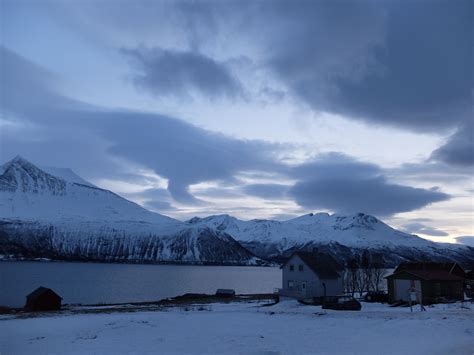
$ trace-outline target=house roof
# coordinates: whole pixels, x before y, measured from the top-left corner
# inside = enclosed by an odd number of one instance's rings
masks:
[[[331,255],[323,253],[315,253],[299,251],[293,254],[290,258],[284,265],[295,255],[301,258],[304,263],[314,272],[322,279],[328,279],[339,278],[341,273],[338,273],[344,269],[342,267]]]
[[[443,270],[401,270],[390,275],[385,278],[395,278],[400,275],[405,274],[409,274],[419,279],[427,281],[461,281],[465,280],[461,277],[448,272]]]
[[[61,299],[63,299],[51,289],[47,288],[40,286],[42,287],[39,287],[27,296],[28,299],[34,299],[39,297],[46,293],[51,293],[55,296]]]
[[[393,274],[395,275],[403,271],[405,271],[417,276],[422,279],[427,280],[451,280],[464,279],[466,276],[464,271],[457,263],[453,262],[403,262],[396,268]]]

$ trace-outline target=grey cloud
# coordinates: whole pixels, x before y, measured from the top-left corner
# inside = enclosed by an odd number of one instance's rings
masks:
[[[190,185],[208,181],[235,182],[236,176],[244,172],[285,176],[298,181],[288,192],[288,198],[294,198],[299,205],[306,208],[321,208],[347,212],[361,211],[378,215],[386,215],[418,209],[434,202],[446,200],[449,196],[439,191],[415,188],[389,183],[382,169],[376,165],[359,162],[349,157],[335,153],[320,156],[312,162],[292,167],[281,164],[276,157],[289,146],[254,140],[241,140],[208,131],[174,118],[158,114],[119,110],[109,110],[88,105],[66,98],[50,90],[47,99],[30,102],[27,111],[6,102],[10,113],[21,116],[15,123],[29,128],[8,128],[2,132],[2,154],[14,155],[26,151],[25,155],[44,165],[71,167],[88,180],[87,171],[101,177],[113,175],[136,180],[126,167],[142,166],[169,180],[168,192],[175,201],[186,203],[199,203],[189,190]],[[30,85],[19,85],[13,98],[19,103],[22,98],[39,96],[42,89],[42,78],[32,75]],[[256,184],[247,188],[248,192],[264,196],[279,196],[286,189],[280,186]],[[3,63],[5,70],[9,70],[8,63]],[[15,85],[16,81],[12,76],[10,84]],[[156,203],[157,199],[150,198],[151,204]],[[158,208],[167,208],[167,205],[159,204]]]
[[[1,88],[1,106],[4,114],[14,114],[23,118],[45,114],[42,110],[47,105],[51,110],[53,104],[59,108],[74,107],[82,107],[81,103],[58,94],[55,90],[55,86],[57,83],[57,77],[52,73],[38,66],[17,54],[0,45],[0,70],[2,83]],[[8,119],[8,115],[5,115],[1,118]]]
[[[163,53],[158,51],[157,59],[149,53],[136,67],[140,72],[136,78],[137,85],[158,95],[185,93],[190,90],[197,90],[208,96],[236,96],[240,91],[223,65],[205,56],[206,48],[216,47],[232,33],[237,50],[241,47],[243,54],[250,56],[286,87],[285,96],[289,94],[299,98],[315,111],[327,111],[372,124],[394,126],[421,132],[446,132],[453,128],[458,130],[445,145],[434,151],[431,159],[457,166],[473,166],[472,121],[472,19],[473,3],[469,0],[449,1],[441,0],[405,2],[364,0],[360,1],[293,1],[215,2],[183,2],[142,7],[136,4],[96,11],[89,5],[87,16],[107,30],[114,29],[119,37],[127,33],[141,38],[154,33],[157,15],[164,27],[185,35],[190,52]],[[158,64],[164,67],[177,67],[178,80],[158,71]],[[216,80],[201,77],[188,67],[199,68],[199,72],[217,72]],[[278,91],[268,88],[269,93]],[[251,50],[247,53],[247,43]]]
[[[474,236],[460,236],[455,238],[458,243],[464,244],[469,246],[474,247]]]
[[[240,84],[225,64],[199,53],[190,51],[184,51],[168,50],[160,48],[146,48],[142,47],[134,49],[122,49],[122,53],[132,59],[133,66],[136,70],[133,80],[136,86],[156,96],[189,96],[195,92],[213,98],[225,97],[232,98],[242,95],[242,89]]]
[[[461,182],[472,179],[472,168],[468,166],[454,166],[441,161],[436,161],[432,158],[427,161],[419,163],[405,163],[398,167],[384,170],[388,177],[396,177],[399,181],[401,179],[404,181],[414,181],[418,180],[426,182],[439,183]]]
[[[377,165],[358,161],[344,154],[332,152],[331,153],[321,154],[317,159],[300,165],[293,168],[292,175],[300,179],[310,179],[316,177],[323,177],[328,179],[341,177],[342,176],[357,180],[369,177],[376,177],[381,174],[381,169]]]
[[[344,114],[350,117],[380,124],[385,124],[423,131],[454,127],[471,118],[471,80],[472,52],[471,20],[472,2],[468,0],[454,2],[440,1],[400,3],[390,1],[380,2],[365,1],[359,2],[266,2],[263,6],[266,10],[269,29],[263,41],[268,53],[267,63],[291,89],[314,109]]]
[[[182,69],[192,63],[213,70],[222,63],[201,63],[209,48],[226,48],[226,42],[232,34],[232,48],[258,62],[283,83],[291,92],[317,111],[328,111],[376,124],[386,124],[421,131],[445,131],[468,121],[471,115],[472,65],[472,0],[449,1],[443,0],[400,2],[388,0],[336,1],[226,1],[176,2],[122,1],[119,6],[105,2],[63,6],[70,11],[60,12],[58,16],[73,18],[68,23],[79,23],[74,14],[80,19],[88,18],[87,26],[77,26],[84,32],[94,31],[91,37],[105,34],[116,37],[116,41],[132,38],[150,44],[155,37],[180,37],[177,41],[191,52],[159,53],[157,60],[149,53],[139,66],[142,85],[152,89],[161,96],[166,88],[180,91],[190,85],[211,95],[222,88],[221,81],[233,86],[222,70],[216,69],[220,80],[211,84],[203,79],[177,79],[178,84],[156,83],[156,70],[143,68],[155,67],[153,61],[166,63],[172,59],[179,64],[168,64],[186,77],[194,76],[194,72]]]
[[[450,196],[435,189],[424,189],[395,184],[388,182],[381,169],[375,165],[360,162],[339,154],[321,155],[318,160],[294,169],[294,177],[302,176],[299,180],[290,190],[290,195],[303,207],[312,209],[325,208],[340,212],[347,212],[351,213],[357,211],[383,216],[388,216],[394,214],[418,209],[435,202],[447,200]]]
[[[419,233],[427,235],[439,237],[448,236],[449,234],[443,231],[417,222],[407,224],[403,225],[403,230],[408,233],[412,234],[415,233]]]
[[[463,125],[450,137],[446,143],[432,153],[431,158],[433,160],[444,162],[451,165],[463,167],[474,167],[474,124],[472,121]]]
[[[280,184],[251,184],[243,187],[244,193],[266,199],[282,199],[287,198],[287,194],[291,186]]]
[[[125,197],[134,200],[144,200],[144,202],[141,202],[144,207],[151,210],[159,212],[167,212],[176,211],[176,209],[172,204],[173,200],[168,190],[160,188],[150,188],[138,193],[134,193],[124,194]]]
[[[315,110],[334,112],[371,123],[395,126],[420,131],[445,131],[469,120],[471,115],[472,18],[472,2],[468,0],[455,1],[433,0],[429,2],[418,1],[401,4],[393,1],[283,1],[260,1],[239,3],[227,2],[206,2],[201,5],[180,6],[180,14],[198,23],[205,24],[204,19],[212,15],[213,30],[222,32],[223,39],[229,32],[234,34],[236,43],[248,42],[252,46],[259,49],[262,57],[252,59],[259,60],[297,96]],[[207,38],[200,36],[201,45],[206,45]],[[213,34],[211,41],[219,40],[218,34]],[[198,31],[199,25],[190,31]]]
[[[118,162],[106,158],[104,151],[107,144],[102,138],[91,132],[89,128],[79,124],[80,116],[75,121],[65,113],[65,109],[77,112],[84,110],[96,110],[92,106],[67,97],[57,92],[58,79],[53,73],[49,72],[3,46],[0,46],[1,98],[0,103],[3,115],[0,119],[5,120],[7,124],[2,125],[0,133],[0,153],[2,160],[20,154],[42,165],[52,165],[60,167],[71,167],[72,161],[79,174],[88,180],[93,180],[100,177],[94,173],[105,170],[109,172],[109,176],[119,173]]]
[[[104,121],[105,125],[101,130],[101,135],[111,143],[108,151],[112,154],[143,165],[154,170],[159,175],[169,179],[168,189],[176,200],[186,202],[197,202],[189,192],[189,185],[207,181],[214,181],[232,179],[234,175],[240,171],[251,170],[269,170],[278,169],[279,165],[275,159],[276,152],[282,148],[278,145],[254,140],[240,140],[204,130],[179,120],[155,114],[147,114],[115,112],[107,115],[108,120]]]
[[[70,166],[71,162],[82,163],[83,169],[92,168],[103,174],[110,161],[121,161],[124,165],[128,162],[149,168],[169,180],[168,190],[176,201],[191,203],[200,203],[189,192],[189,185],[201,182],[233,179],[234,175],[241,171],[266,171],[278,170],[281,165],[276,160],[276,155],[284,146],[256,140],[244,140],[236,139],[202,129],[175,118],[162,115],[120,110],[109,110],[78,103],[51,91],[50,98],[32,103],[28,117],[23,123],[34,123],[28,136],[15,135],[14,130],[5,132],[6,138],[2,137],[2,147],[5,153],[15,155],[14,149],[26,149],[39,156],[39,163],[60,166]],[[43,88],[41,78],[31,77],[31,85],[22,85],[14,97],[19,103],[22,98],[34,96]],[[8,70],[16,65],[15,56],[11,56],[13,60],[3,63],[3,69]],[[8,83],[15,85],[17,77],[23,74],[18,70]],[[11,111],[18,114],[24,112],[15,106],[7,103]],[[56,158],[57,153],[66,161],[46,161]],[[8,49],[2,49],[6,55],[12,54]],[[21,58],[24,64],[32,64]],[[104,167],[100,167],[100,162],[104,162]],[[72,105],[63,105],[71,101]],[[94,162],[92,166],[88,159]]]
[[[225,185],[221,183],[219,187],[210,187],[203,189],[201,189],[194,194],[201,198],[213,198],[222,199],[231,198],[229,199],[236,198],[240,198],[244,196],[236,186],[231,187],[220,186]]]

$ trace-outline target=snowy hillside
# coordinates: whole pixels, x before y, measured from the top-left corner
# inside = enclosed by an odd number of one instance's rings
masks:
[[[179,221],[147,210],[107,190],[98,188],[86,182],[69,170],[62,170],[68,180],[45,172],[21,157],[17,157],[0,168],[0,254],[30,257],[47,257],[59,259],[72,259],[147,262],[176,262],[238,264],[257,264],[259,260],[224,232],[212,230],[205,226],[191,226]]]
[[[17,256],[109,261],[210,263],[229,264],[256,264],[263,262],[254,255],[266,259],[281,260],[297,249],[326,251],[344,261],[367,250],[381,258],[387,264],[394,265],[403,260],[454,260],[465,263],[474,262],[474,249],[466,246],[434,243],[416,236],[397,231],[374,217],[362,213],[346,216],[323,213],[310,214],[286,221],[259,220],[243,221],[227,215],[196,218],[183,222],[152,212],[109,191],[94,186],[67,169],[46,168],[48,172],[20,157],[16,158],[0,167],[0,254]]]
[[[74,217],[78,217],[89,221],[94,220],[119,222],[128,221],[138,221],[146,223],[154,223],[157,227],[170,229],[183,227],[182,222],[149,211],[109,191],[95,187],[91,184],[87,183],[72,182],[45,172],[21,157],[16,157],[2,167],[3,173],[0,177],[0,213],[3,218],[11,218],[53,221]],[[70,177],[76,177],[76,181],[81,179],[70,171]]]
[[[283,255],[287,255],[296,249],[304,249],[311,250],[315,248],[337,255],[346,260],[354,254],[360,254],[366,249],[378,254],[388,263],[395,264],[404,259],[425,259],[446,260],[453,259],[463,262],[474,261],[474,249],[466,246],[435,243],[414,235],[410,235],[396,230],[374,217],[361,213],[345,216],[335,214],[320,213],[304,215],[287,221],[259,220],[243,221],[227,215],[220,215],[203,218],[194,218],[188,221],[191,225],[200,226],[207,226],[229,234],[257,255],[266,258],[278,258]]]
[[[285,249],[293,246],[310,242],[329,242],[336,241],[347,246],[363,247],[392,246],[408,246],[421,247],[434,244],[427,240],[400,232],[390,227],[376,218],[362,213],[348,216],[332,215],[324,213],[310,214],[286,221],[258,220],[243,221],[227,215],[211,216],[203,219],[195,218],[189,221],[192,225],[203,225],[227,232],[239,240],[247,242],[274,243],[280,243]]]

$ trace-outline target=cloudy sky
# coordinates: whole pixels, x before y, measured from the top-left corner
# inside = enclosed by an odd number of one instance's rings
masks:
[[[70,167],[83,178],[137,202],[149,209],[181,219],[225,212],[244,219],[259,218],[285,219],[308,212],[371,213],[396,227],[436,241],[472,243],[474,204],[474,160],[472,104],[473,1],[353,1],[187,1],[87,0],[83,1],[1,0],[1,81],[0,156],[3,163],[19,154],[42,166]]]

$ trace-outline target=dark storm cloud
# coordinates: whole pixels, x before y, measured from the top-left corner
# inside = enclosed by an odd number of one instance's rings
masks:
[[[118,37],[127,31],[142,36],[156,32],[156,15],[163,25],[160,30],[170,28],[186,37],[188,42],[184,46],[189,52],[159,54],[157,64],[177,68],[177,79],[172,80],[172,74],[160,73],[149,54],[137,78],[139,85],[159,95],[167,93],[180,95],[190,89],[201,91],[204,95],[236,97],[239,90],[229,73],[204,49],[223,45],[232,34],[233,51],[250,57],[271,76],[285,86],[288,94],[300,99],[315,111],[331,112],[372,124],[393,126],[419,132],[448,133],[450,129],[459,129],[449,142],[433,153],[433,158],[454,165],[472,165],[472,127],[468,125],[472,115],[472,16],[474,3],[469,0],[440,0],[401,2],[388,0],[382,1],[278,1],[204,2],[178,2],[157,6],[124,5],[120,11],[117,6],[101,5],[111,7],[110,11],[96,11],[89,7],[88,15],[108,30],[114,27]],[[185,69],[195,62],[201,72],[217,72],[216,79],[203,78],[196,74],[197,69]],[[128,17],[127,8],[133,10]],[[123,26],[124,20],[130,26]]]
[[[108,119],[100,134],[112,143],[108,151],[112,154],[143,165],[152,169],[158,174],[169,179],[168,190],[177,201],[190,202],[194,200],[188,189],[189,185],[205,181],[224,180],[232,179],[236,172],[250,170],[270,170],[280,168],[274,156],[281,147],[277,145],[255,140],[241,140],[204,130],[179,120],[155,114],[146,114],[118,112],[107,114]]]
[[[226,28],[226,24],[238,23],[237,33],[262,50],[262,62],[289,90],[316,111],[327,111],[372,124],[393,126],[420,132],[436,132],[444,134],[454,127],[459,130],[448,143],[433,153],[433,158],[454,165],[473,165],[472,127],[469,123],[472,119],[472,24],[473,2],[468,0],[451,1],[441,0],[405,2],[365,0],[361,1],[261,1],[236,5],[231,3],[216,3],[211,13],[207,2],[205,14],[212,13],[216,30]],[[195,10],[182,6],[180,10],[190,18],[201,17]]]
[[[154,2],[144,1],[95,2],[77,4],[69,3],[62,6],[63,11],[55,11],[62,17],[69,17],[77,30],[84,32],[94,31],[91,36],[115,37],[114,43],[134,38],[136,43],[157,43],[161,37],[178,37],[176,43],[187,51],[146,55],[146,68],[150,67],[154,57],[158,57],[157,62],[201,63],[203,58],[218,64],[208,48],[229,48],[236,54],[248,56],[284,84],[291,92],[317,111],[329,111],[371,123],[384,124],[425,132],[454,128],[469,120],[471,112],[472,68],[472,20],[473,2],[469,0],[440,0],[401,2],[389,0],[333,1],[282,0],[262,1],[197,1]],[[207,86],[199,78],[197,88]],[[156,85],[155,80],[145,76],[147,82]],[[77,20],[88,18],[87,24]],[[211,88],[222,86],[212,83]],[[184,69],[185,77],[190,74]]]
[[[270,69],[295,94],[316,110],[343,114],[355,119],[423,131],[437,131],[458,126],[469,119],[471,113],[472,67],[472,2],[468,0],[451,1],[441,0],[405,2],[364,0],[360,1],[280,1],[224,2],[180,3],[177,12],[195,26],[186,28],[188,32],[199,32],[211,23],[214,32],[205,37],[200,36],[200,45],[219,40],[219,32],[224,36],[233,33],[235,43],[246,42],[260,49],[260,58],[254,58]]]
[[[376,165],[359,162],[341,154],[327,154],[319,157],[316,161],[296,167],[293,174],[296,178],[303,177],[290,189],[290,195],[303,207],[312,209],[325,208],[344,213],[363,212],[380,216],[386,216],[418,209],[435,202],[447,200],[451,196],[438,191],[434,188],[430,190],[395,184],[388,182],[381,169]]]
[[[211,58],[196,52],[186,51],[167,50],[160,48],[147,48],[141,47],[134,49],[124,49],[120,51],[132,60],[132,64],[136,71],[133,79],[136,86],[156,96],[188,96],[193,93],[198,93],[212,98],[219,97],[233,98],[242,95],[241,85],[224,63],[219,62]]]
[[[415,234],[419,233],[432,236],[438,237],[449,236],[449,234],[445,232],[432,227],[430,227],[422,223],[415,222],[413,223],[405,224],[402,228],[406,233]]]
[[[403,3],[363,1],[353,2],[339,1],[264,2],[269,28],[263,44],[268,48],[267,62],[279,77],[301,98],[315,109],[343,114],[356,119],[425,131],[454,126],[468,119],[471,113],[472,19],[472,1],[420,1]]]
[[[450,137],[446,143],[432,153],[431,159],[444,162],[451,165],[463,167],[474,167],[474,124],[472,121],[463,125]]]
[[[434,189],[428,190],[389,183],[381,168],[373,164],[363,163],[346,156],[336,153],[321,155],[311,162],[291,167],[278,162],[277,155],[292,147],[262,141],[237,139],[208,131],[174,118],[158,114],[121,110],[110,110],[81,103],[58,94],[48,86],[40,75],[31,75],[28,79],[30,85],[22,84],[23,70],[35,74],[35,66],[5,49],[1,49],[2,57],[10,59],[2,61],[2,70],[10,73],[3,85],[16,89],[7,94],[8,102],[1,102],[15,119],[12,126],[7,125],[2,128],[2,156],[13,156],[26,150],[26,156],[41,164],[72,167],[88,180],[88,172],[98,177],[108,177],[113,176],[134,181],[138,177],[123,167],[145,167],[168,180],[168,192],[175,201],[186,203],[199,203],[189,190],[189,186],[202,182],[214,181],[235,184],[237,175],[242,172],[286,177],[298,181],[286,194],[287,187],[276,183],[267,185],[253,184],[242,189],[245,193],[268,198],[294,198],[299,205],[306,208],[321,208],[347,212],[361,211],[378,215],[386,215],[418,209],[434,202],[446,200],[449,196]],[[157,208],[170,209],[170,200],[156,201],[156,193],[163,194],[162,190],[150,191],[150,198],[146,203]],[[40,97],[44,100],[33,100],[21,105],[21,99]],[[18,67],[21,63],[22,70],[10,70]]]

